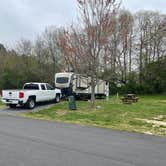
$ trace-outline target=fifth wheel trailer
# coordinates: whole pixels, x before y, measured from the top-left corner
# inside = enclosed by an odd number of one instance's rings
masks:
[[[74,73],[70,72],[64,72],[62,73],[56,73],[55,76],[55,86],[56,88],[60,88],[64,97],[68,96],[73,95],[78,98],[90,98],[91,94],[91,85],[90,87],[91,82],[91,78],[84,75]],[[98,80],[95,89],[95,96],[98,97],[102,97],[109,96],[109,83],[103,80]]]

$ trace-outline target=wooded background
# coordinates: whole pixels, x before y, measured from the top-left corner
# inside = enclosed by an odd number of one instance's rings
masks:
[[[3,44],[0,44],[0,89],[6,89],[21,88],[24,83],[34,81],[54,83],[54,76],[56,72],[67,71],[73,71],[77,73],[83,73],[87,75],[93,76],[92,73],[97,77],[106,80],[110,82],[110,93],[114,94],[115,92],[126,93],[149,94],[166,93],[166,15],[152,11],[141,11],[133,14],[128,11],[119,9],[119,5],[112,1],[110,4],[102,4],[103,0],[99,0],[99,3],[92,0],[85,4],[85,2],[80,0],[78,4],[80,11],[81,24],[76,23],[67,28],[57,28],[53,26],[48,28],[34,41],[23,39],[17,42],[15,48],[11,49],[5,48]],[[105,11],[101,7],[108,7]],[[121,84],[121,87],[117,87],[117,84]]]

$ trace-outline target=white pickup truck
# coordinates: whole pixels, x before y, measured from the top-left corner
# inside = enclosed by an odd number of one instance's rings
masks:
[[[12,108],[16,107],[18,105],[22,106],[26,106],[27,108],[32,109],[35,107],[36,103],[41,102],[49,101],[54,100],[55,102],[59,102],[61,97],[61,91],[62,90],[53,88],[50,84],[46,83],[26,83],[23,87],[23,89],[21,90],[2,90],[2,102]]]

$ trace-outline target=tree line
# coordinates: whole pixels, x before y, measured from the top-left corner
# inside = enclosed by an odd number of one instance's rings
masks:
[[[66,28],[64,27],[57,28],[53,26],[48,28],[39,36],[33,42],[26,39],[22,39],[18,41],[15,48],[11,50],[7,49],[1,44],[0,47],[0,89],[7,88],[21,88],[22,84],[26,82],[37,81],[53,83],[54,79],[54,73],[62,71],[73,71],[77,73],[82,73],[92,78],[91,84],[94,88],[98,78],[106,80],[110,82],[110,87],[111,93],[115,93],[118,91],[122,93],[136,93],[143,94],[162,93],[166,92],[166,15],[158,12],[150,11],[141,11],[133,14],[126,10],[121,10],[119,4],[114,0],[110,1],[106,0],[92,0],[86,1],[82,0],[78,0],[79,14],[78,24],[77,22]]]

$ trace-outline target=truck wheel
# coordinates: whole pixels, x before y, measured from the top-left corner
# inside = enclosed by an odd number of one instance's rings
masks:
[[[60,102],[60,95],[56,95],[55,102],[58,103]]]
[[[34,98],[30,97],[32,98],[29,98],[26,104],[26,107],[29,109],[33,109],[34,108],[36,104]]]
[[[16,104],[9,104],[9,107],[12,108],[16,108]]]

